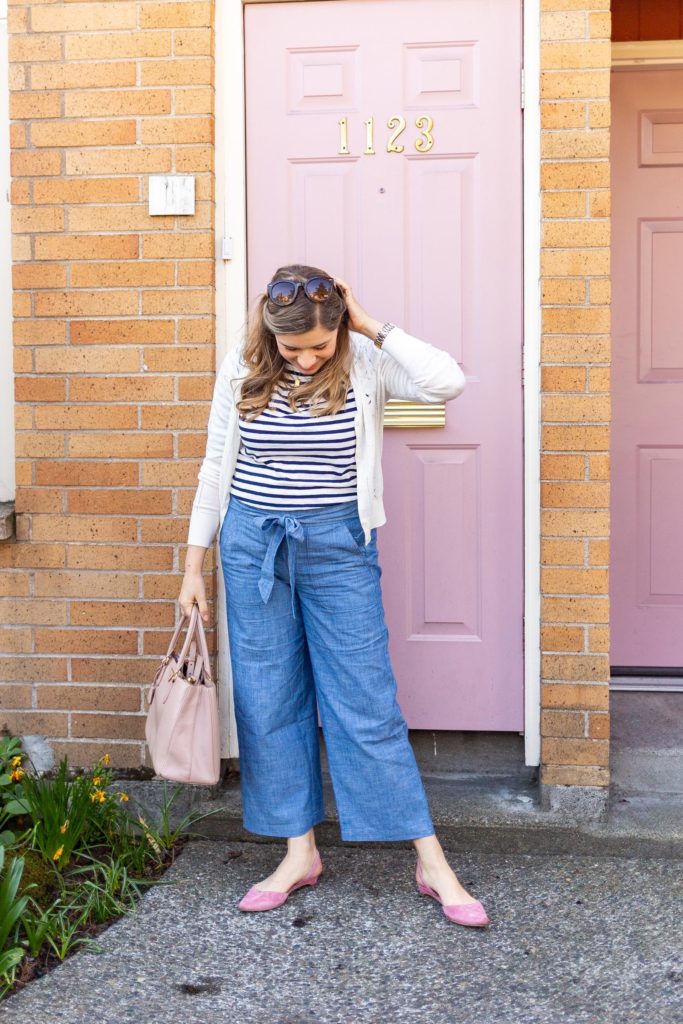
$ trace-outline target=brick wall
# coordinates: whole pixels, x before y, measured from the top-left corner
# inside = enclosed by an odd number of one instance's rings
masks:
[[[607,786],[609,781],[609,655],[608,540],[609,532],[610,194],[609,139],[610,21],[609,0],[542,0],[541,46],[542,326],[542,641],[541,782],[548,785]]]
[[[181,584],[188,517],[203,449],[215,369],[214,308],[213,4],[208,2],[15,2],[9,1],[10,90],[17,485],[17,539],[0,545],[0,694],[1,718],[17,734],[34,733],[49,736],[57,758],[67,752],[72,765],[87,764],[107,749],[115,766],[144,765],[142,683],[149,682],[175,619],[175,601]],[[196,176],[196,214],[188,217],[150,217],[147,212],[147,180],[150,173],[188,173]],[[215,572],[206,587],[214,594]]]
[[[18,539],[0,547],[0,693],[0,705],[14,709],[1,717],[18,733],[42,733],[75,764],[87,763],[107,749],[118,767],[144,764],[142,691],[174,620],[190,506],[203,449],[215,367],[213,308],[213,74],[212,3],[111,1],[86,3],[19,3],[10,5],[10,58],[17,460]],[[608,782],[609,282],[609,0],[542,0],[543,341],[542,570],[542,776],[544,784],[606,787]],[[198,202],[194,218],[149,217],[145,209],[148,173],[195,173]],[[216,591],[214,571],[207,576],[210,596]]]

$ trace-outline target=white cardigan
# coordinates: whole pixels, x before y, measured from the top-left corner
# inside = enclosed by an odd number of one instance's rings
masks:
[[[457,361],[447,352],[408,334],[398,326],[387,334],[380,351],[365,335],[350,330],[353,358],[350,375],[357,403],[355,423],[356,439],[357,493],[359,517],[364,528],[366,544],[371,540],[371,529],[387,522],[382,500],[383,484],[381,462],[385,402],[391,398],[430,404],[448,401],[457,397],[464,389],[465,377]],[[208,423],[206,454],[198,473],[199,484],[193,501],[187,543],[209,548],[220,530],[229,503],[230,487],[240,443],[238,415],[235,403],[239,396],[240,381],[249,371],[241,359],[243,341],[225,356],[218,371]]]

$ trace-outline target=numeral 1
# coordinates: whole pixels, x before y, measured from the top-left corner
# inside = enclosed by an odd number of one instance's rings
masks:
[[[339,154],[349,154],[348,139],[348,118],[344,115],[338,122],[340,129],[340,143]]]

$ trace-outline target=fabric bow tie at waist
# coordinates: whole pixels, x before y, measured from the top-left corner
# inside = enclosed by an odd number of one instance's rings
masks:
[[[263,530],[273,530],[264,559],[262,564],[258,587],[264,603],[268,602],[274,583],[274,565],[276,555],[283,538],[286,538],[288,554],[288,564],[293,617],[296,618],[296,613],[294,597],[296,546],[293,542],[298,542],[304,539],[304,530],[300,521],[289,514],[271,515],[260,518],[259,523]]]

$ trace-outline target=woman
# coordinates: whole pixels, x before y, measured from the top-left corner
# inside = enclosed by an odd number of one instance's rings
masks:
[[[389,658],[375,532],[386,520],[382,500],[381,452],[384,402],[390,397],[428,403],[456,399],[466,384],[460,365],[447,353],[369,315],[356,300],[349,285],[315,267],[296,264],[281,267],[258,300],[246,342],[227,355],[219,369],[209,418],[207,447],[192,508],[180,608],[188,616],[195,601],[205,622],[209,617],[202,572],[203,559],[217,532],[226,588],[228,631],[240,759],[240,781],[245,829],[287,839],[287,854],[273,873],[253,886],[238,905],[243,910],[267,910],[283,904],[294,889],[316,883],[322,868],[313,827],[324,819],[317,716],[319,711],[343,840],[412,840],[417,852],[416,877],[419,891],[439,901],[447,918],[463,925],[486,926],[486,910],[459,884],[436,837],[425,793],[396,694],[396,683]]]

